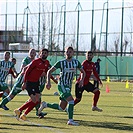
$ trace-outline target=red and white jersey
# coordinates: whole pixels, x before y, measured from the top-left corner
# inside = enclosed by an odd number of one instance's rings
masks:
[[[82,65],[84,70],[86,74],[85,78],[84,79],[84,85],[87,85],[89,82],[90,77],[92,74],[93,72],[94,76],[98,79],[99,82],[100,80],[100,79],[97,72],[96,73],[95,63],[93,62],[91,62],[87,60],[86,60],[82,62]],[[81,77],[81,73],[79,77],[77,80],[78,81],[79,81]]]
[[[47,72],[49,68],[50,64],[48,60],[43,61],[41,58],[40,58],[33,60],[29,65],[25,73],[24,78],[24,82],[28,81],[32,82],[36,82],[40,80],[39,79],[41,76],[43,72]]]

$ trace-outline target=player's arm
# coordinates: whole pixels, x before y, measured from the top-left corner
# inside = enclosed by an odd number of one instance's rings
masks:
[[[51,78],[57,85],[58,81],[54,78],[55,77],[51,75],[50,79]]]
[[[84,70],[82,64],[81,66],[80,62],[78,62],[79,66],[78,64],[78,68],[80,72],[80,76],[79,87],[82,87],[83,85],[84,79],[86,74]]]
[[[50,79],[51,78],[57,85],[58,81],[54,78],[55,77],[51,75]],[[53,65],[49,64],[49,68],[48,68],[49,70],[52,66]]]
[[[50,77],[51,79],[51,73],[55,71],[57,69],[54,67],[52,67],[48,70],[47,75],[47,81],[46,88],[49,90],[51,87]]]
[[[18,77],[17,76],[17,74],[16,76],[11,68],[10,69],[8,73],[9,75],[10,73],[13,77],[14,78]]]
[[[52,71],[53,73],[56,69],[60,68],[60,61],[56,62],[58,63],[54,63],[56,64],[50,68],[47,72],[47,81],[46,88],[49,89],[51,88],[51,84],[50,79],[52,75]]]
[[[79,87],[82,87],[83,85],[84,80],[85,76],[85,70],[84,72],[83,68],[78,69],[80,70],[80,81],[77,83],[79,83]]]

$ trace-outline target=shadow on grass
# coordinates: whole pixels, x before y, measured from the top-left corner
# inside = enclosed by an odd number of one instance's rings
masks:
[[[34,122],[32,123],[32,122],[28,122],[24,124],[23,123],[0,123],[0,125],[4,125],[4,126],[11,126],[14,127],[14,128],[7,128],[8,127],[4,128],[4,127],[0,128],[0,129],[20,130],[15,128],[15,126],[24,127],[24,129],[23,130],[27,131],[31,129],[29,128],[28,127],[32,127],[33,125],[34,127],[42,127],[42,128],[46,128],[46,129],[61,129],[61,127],[58,127],[56,126],[56,127],[55,126],[46,126],[42,124],[34,123]],[[67,129],[67,128],[62,128],[62,129]],[[27,127],[25,128],[25,127]],[[30,124],[31,123],[31,124]]]
[[[86,121],[79,121],[79,124],[83,126],[91,127],[100,128],[113,129],[118,130],[133,131],[133,126],[131,125],[126,124],[128,125],[124,124],[126,123],[122,123],[108,122],[100,122]]]

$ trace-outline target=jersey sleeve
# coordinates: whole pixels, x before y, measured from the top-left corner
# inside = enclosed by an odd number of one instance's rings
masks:
[[[60,66],[60,61],[59,61],[55,63],[53,67],[57,69],[60,68],[61,64]]]
[[[82,66],[80,62],[78,60],[78,68],[82,68]]]

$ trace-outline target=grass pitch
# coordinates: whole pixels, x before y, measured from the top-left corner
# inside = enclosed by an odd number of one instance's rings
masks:
[[[81,102],[75,106],[74,113],[74,120],[79,122],[80,126],[70,126],[66,124],[68,119],[66,112],[63,112],[47,108],[42,111],[49,113],[44,117],[46,118],[41,119],[37,118],[35,114],[35,109],[30,112],[27,116],[27,121],[17,121],[14,115],[14,109],[18,108],[19,107],[29,98],[28,96],[24,94],[18,95],[10,102],[6,105],[11,109],[8,111],[4,111],[4,110],[0,108],[0,133],[45,133],[43,132],[50,133],[98,133],[96,132],[103,133],[126,133],[133,132],[133,103],[132,84],[129,84],[129,89],[125,89],[125,83],[115,82],[111,82],[107,85],[109,85],[110,92],[106,94],[106,84],[108,83],[103,83],[104,85],[101,89],[101,95],[99,101],[98,106],[103,109],[103,112],[95,112],[91,111],[92,102],[93,94],[91,93],[84,92],[83,97]],[[47,102],[54,102],[58,103],[59,101],[59,97],[53,95],[56,90],[57,92],[57,85],[52,84],[52,86],[51,90],[48,90],[44,89],[42,97],[42,101],[43,100]],[[74,96],[74,87],[73,85],[72,93]]]

